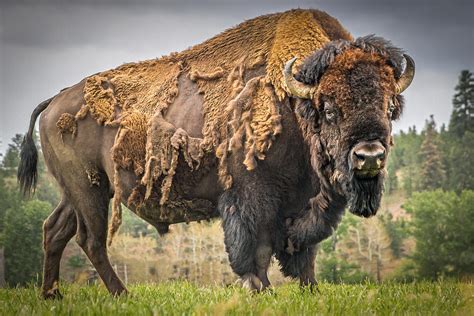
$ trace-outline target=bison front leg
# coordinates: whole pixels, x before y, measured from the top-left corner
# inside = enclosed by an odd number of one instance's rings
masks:
[[[344,210],[345,202],[343,199],[337,197],[325,198],[322,194],[318,194],[317,196],[311,199],[307,205],[296,218],[287,220],[285,224],[288,231],[288,237],[285,249],[277,253],[277,257],[280,262],[282,272],[287,276],[299,278],[301,286],[309,286],[314,289],[317,284],[314,273],[315,248],[317,244],[327,238],[333,233],[341,219]]]
[[[251,290],[257,291],[261,291],[269,287],[270,283],[267,276],[267,272],[273,251],[272,244],[271,227],[275,221],[273,220],[274,208],[272,210],[272,203],[265,204],[265,197],[258,199],[256,195],[249,192],[249,188],[245,188],[238,193],[235,191],[226,191],[221,197],[219,203],[219,208],[223,221],[223,227],[225,236],[224,241],[229,257],[230,264],[234,272],[240,276],[243,286]]]
[[[280,268],[283,274],[288,277],[295,278],[299,278],[300,286],[310,288],[313,292],[313,290],[317,290],[317,283],[315,275],[314,263],[316,254],[316,246],[312,246],[291,254],[284,250],[280,251],[276,253],[276,257],[280,264]]]
[[[293,219],[288,219],[286,223],[288,231],[288,239],[287,252],[292,253],[314,246],[332,235],[332,234],[337,227],[344,213],[345,201],[341,199],[332,199],[329,201],[324,201],[320,193],[319,195],[311,199],[305,209],[303,209],[299,216]]]

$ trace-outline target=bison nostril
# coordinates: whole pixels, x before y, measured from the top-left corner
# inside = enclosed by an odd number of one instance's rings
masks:
[[[364,161],[365,159],[365,155],[360,153],[354,153],[355,157],[359,160]]]
[[[376,152],[367,152],[362,154],[360,153],[356,153],[355,155],[359,161],[361,163],[362,163],[361,167],[363,166],[367,168],[378,168],[384,158],[384,153]]]

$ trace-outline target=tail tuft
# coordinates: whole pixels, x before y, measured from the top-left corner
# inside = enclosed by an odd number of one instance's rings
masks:
[[[45,110],[53,99],[51,98],[42,102],[36,107],[31,115],[29,128],[23,140],[21,147],[20,158],[20,162],[17,173],[17,179],[20,186],[20,190],[24,196],[29,196],[35,191],[37,180],[37,169],[38,153],[33,138],[34,129],[36,120],[40,113]]]
[[[24,196],[30,196],[34,191],[36,187],[37,179],[37,168],[38,152],[31,134],[27,134],[24,138],[21,148],[20,157],[20,162],[17,173],[17,178],[20,186],[20,190]]]

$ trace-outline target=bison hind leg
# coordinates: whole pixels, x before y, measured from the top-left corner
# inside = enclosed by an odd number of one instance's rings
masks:
[[[62,254],[68,242],[76,233],[76,217],[73,209],[67,200],[64,197],[56,208],[45,221],[43,225],[43,239],[44,257],[43,274],[42,295],[45,299],[56,298],[62,298],[58,287],[59,277],[60,262]]]
[[[110,293],[116,296],[127,292],[126,288],[111,266],[107,252],[107,230],[109,198],[105,190],[104,191],[92,189],[86,192],[84,188],[82,192],[78,190],[73,196],[77,219],[77,232],[76,241],[85,253],[96,270]]]

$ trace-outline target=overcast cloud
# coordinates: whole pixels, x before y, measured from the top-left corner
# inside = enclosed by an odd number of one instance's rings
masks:
[[[111,0],[89,1],[55,1],[51,0],[21,1],[4,1],[0,5],[0,142],[0,152],[4,151],[9,140],[16,133],[25,133],[31,112],[37,104],[55,94],[61,89],[76,83],[86,76],[128,62],[153,58],[187,48],[245,20],[263,14],[275,12],[297,7],[322,9],[335,17],[356,37],[374,33],[390,40],[407,51],[416,60],[417,72],[413,85],[406,91],[407,105],[403,118],[395,124],[395,130],[406,129],[413,124],[421,128],[429,115],[433,114],[439,123],[448,122],[451,109],[451,100],[459,72],[463,69],[474,70],[474,1],[394,1],[382,0],[270,1],[172,1],[121,1]]]

